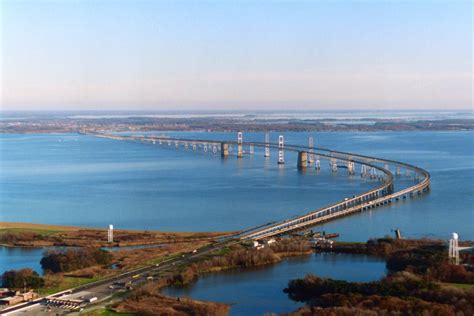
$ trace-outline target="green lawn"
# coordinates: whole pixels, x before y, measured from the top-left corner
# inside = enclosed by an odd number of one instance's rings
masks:
[[[59,285],[55,287],[39,288],[37,292],[41,295],[47,295],[65,290],[71,288],[83,285],[97,281],[101,278],[97,277],[91,278],[67,277],[64,277],[60,285]]]
[[[136,314],[126,313],[118,313],[108,309],[103,310],[98,316],[133,316]]]
[[[4,228],[0,229],[0,234],[11,233],[20,233],[29,232],[38,234],[43,236],[47,236],[61,232],[62,231],[54,230],[48,230],[29,228]]]
[[[466,289],[474,289],[474,284],[469,284],[453,283],[442,283],[442,285],[452,286],[457,288]]]
[[[177,254],[170,255],[166,255],[155,258],[148,261],[143,265],[150,265],[160,264],[164,261],[172,259],[178,257],[182,256],[182,253],[175,253]]]

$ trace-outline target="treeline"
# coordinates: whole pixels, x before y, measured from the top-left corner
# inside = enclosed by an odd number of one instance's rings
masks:
[[[384,237],[386,238],[371,239],[364,243],[340,243],[336,242],[331,248],[323,249],[327,252],[347,253],[358,254],[364,254],[381,257],[387,257],[397,251],[413,249],[425,246],[433,247],[439,250],[445,247],[443,241],[435,240],[425,240],[427,239],[411,240],[405,239],[399,240],[388,237]]]
[[[111,263],[112,259],[112,254],[109,252],[99,248],[80,248],[76,249],[72,249],[50,250],[46,252],[40,262],[41,265],[44,270],[55,273],[62,272],[68,272],[93,266],[100,265],[107,265]]]
[[[2,287],[10,289],[15,289],[17,290],[26,288],[29,289],[33,289],[38,288],[44,286],[44,279],[36,272],[31,269],[27,268],[27,269],[16,270],[12,270],[4,272],[1,277],[1,281]]]
[[[313,275],[308,275],[304,279],[292,280],[284,290],[293,300],[307,303],[309,306],[296,311],[293,315],[347,315],[351,314],[400,315],[474,315],[474,292],[453,288],[441,287],[433,282],[425,280],[408,272],[400,272],[376,282],[361,283],[319,278]]]
[[[461,254],[461,261],[465,265],[455,265],[451,264],[447,255],[447,247],[443,242],[427,240],[396,240],[388,238],[370,240],[365,244],[341,244],[325,251],[352,253],[361,253],[380,256],[386,258],[386,265],[389,272],[388,276],[376,282],[359,283],[328,279],[324,279],[309,275],[303,279],[292,280],[284,290],[293,301],[305,302],[308,306],[300,309],[291,315],[350,315],[354,314],[369,315],[474,315],[474,291],[470,289],[462,289],[438,285],[440,282],[474,284],[474,254]]]
[[[44,236],[40,234],[32,232],[5,232],[7,233],[0,234],[0,243],[6,244],[10,245],[34,240],[43,240]]]
[[[439,281],[453,283],[463,283],[474,284],[474,269],[472,264],[462,265],[454,265],[450,263],[444,248],[429,246],[424,246],[411,250],[402,250],[392,253],[387,259],[386,263],[387,269],[391,272],[406,271],[410,271],[417,274],[422,275],[426,278]],[[473,254],[463,254],[463,262],[467,262],[472,261]]]
[[[474,254],[466,253],[461,253],[461,261],[466,265],[454,265],[450,263],[447,254],[447,247],[444,241],[422,239],[418,240],[399,240],[388,238],[373,239],[364,244],[352,244],[336,243],[334,248],[324,249],[324,251],[340,253],[345,253],[364,254],[382,257],[386,259],[386,265],[389,272],[408,271],[421,275],[429,279],[452,283],[474,283]]]

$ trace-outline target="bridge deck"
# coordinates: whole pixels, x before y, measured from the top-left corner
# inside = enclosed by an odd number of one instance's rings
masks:
[[[430,189],[430,174],[422,168],[402,162],[392,160],[346,152],[332,150],[327,148],[316,147],[312,148],[296,145],[286,145],[284,150],[295,152],[311,152],[324,159],[335,159],[341,161],[355,163],[373,168],[381,173],[382,184],[368,191],[345,200],[339,201],[327,206],[310,212],[293,219],[287,220],[258,229],[241,236],[240,239],[261,239],[286,234],[337,218],[383,205],[389,204],[401,198],[416,194],[420,194]],[[149,136],[126,136],[106,134],[91,134],[95,136],[118,140],[166,143],[180,145],[198,144],[215,146],[219,150],[222,143],[239,146],[238,141],[220,140],[189,139]],[[416,177],[423,178],[418,182],[405,189],[394,192],[394,177],[391,171],[385,168],[385,164],[404,168],[413,172]],[[251,145],[258,147],[278,148],[278,144],[274,143],[252,142],[244,142],[240,145]]]

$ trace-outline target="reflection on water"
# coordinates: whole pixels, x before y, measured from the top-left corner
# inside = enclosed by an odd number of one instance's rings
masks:
[[[165,295],[191,297],[195,299],[221,302],[234,304],[231,309],[231,315],[262,315],[266,312],[282,313],[291,311],[302,305],[289,300],[283,290],[287,285],[289,280],[303,277],[309,273],[324,277],[354,281],[368,281],[377,280],[386,274],[385,262],[380,259],[363,255],[336,254],[328,253],[289,258],[278,264],[246,269],[238,269],[215,273],[206,274],[200,277],[196,283],[186,287],[173,287],[167,288],[162,291]]]

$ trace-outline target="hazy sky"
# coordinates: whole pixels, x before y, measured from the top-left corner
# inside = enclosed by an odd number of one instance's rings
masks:
[[[5,110],[150,109],[365,109],[465,109],[471,107],[473,98],[472,83],[472,1],[466,1],[251,1],[163,1],[111,0],[83,1],[66,0],[44,1],[0,0],[1,6],[1,108]]]

